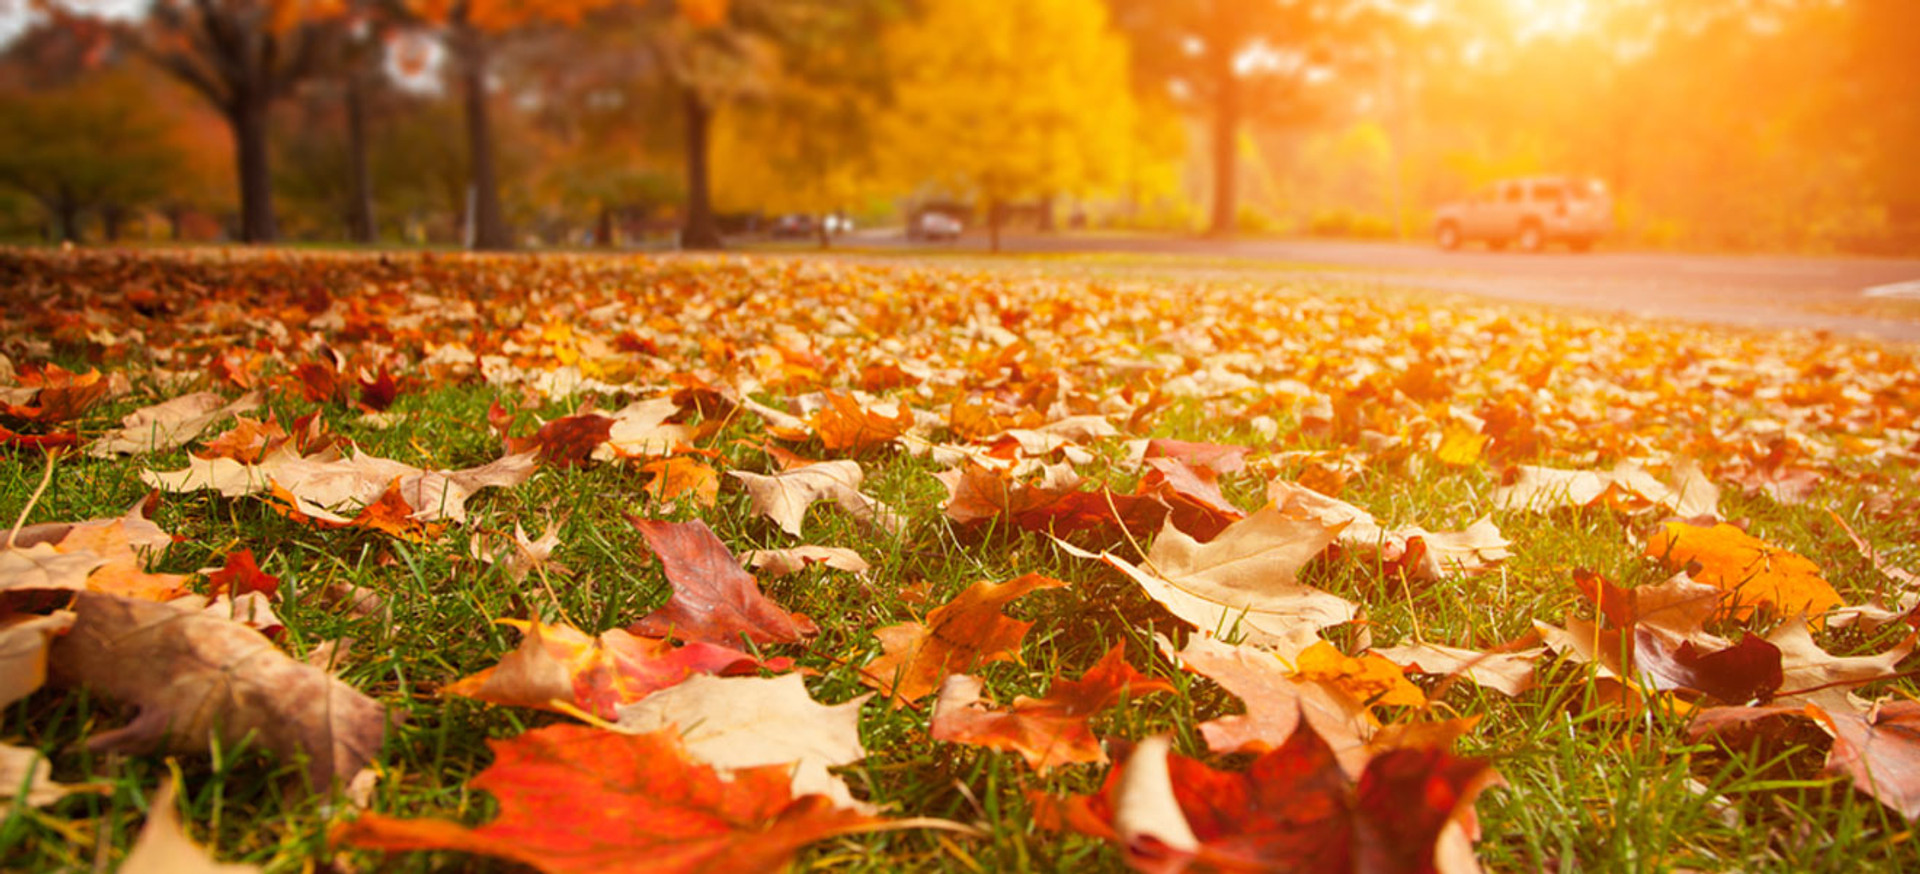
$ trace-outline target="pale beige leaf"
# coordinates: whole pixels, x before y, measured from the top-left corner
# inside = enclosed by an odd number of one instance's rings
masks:
[[[212,392],[203,391],[186,395],[137,410],[123,417],[121,427],[104,435],[87,447],[88,454],[97,457],[108,457],[119,454],[136,454],[162,451],[184,445],[199,436],[210,425],[230,416],[251,411],[261,406],[264,397],[259,391],[251,392],[231,402]]]
[[[1126,761],[1117,795],[1113,820],[1115,829],[1124,841],[1131,845],[1141,838],[1152,838],[1176,853],[1192,853],[1198,851],[1200,844],[1175,796],[1168,764],[1170,740],[1162,734],[1142,740]]]
[[[871,568],[870,564],[855,551],[847,548],[812,545],[803,545],[784,549],[753,550],[741,554],[740,558],[743,564],[756,570],[765,571],[775,578],[799,571],[810,564],[818,564],[864,576]]]
[[[254,865],[217,863],[203,847],[192,842],[182,828],[175,805],[175,789],[171,781],[162,786],[153,797],[147,821],[135,843],[119,870],[120,874],[238,874],[261,871]]]
[[[51,766],[38,750],[0,744],[0,819],[8,818],[14,804],[23,803],[30,807],[42,807],[53,803],[69,795],[81,792],[105,793],[112,790],[108,784],[62,784],[51,781]],[[24,785],[25,796],[18,794]]]
[[[680,445],[692,443],[696,435],[691,426],[667,421],[680,412],[680,407],[669,395],[636,401],[611,414],[612,421],[607,439],[593,449],[591,457],[597,460],[624,458],[661,457],[673,453]]]
[[[1499,509],[1547,512],[1560,507],[1609,506],[1628,513],[1660,511],[1684,518],[1716,516],[1720,490],[1691,462],[1676,463],[1668,481],[1663,482],[1638,465],[1623,460],[1610,471],[1582,471],[1520,465],[1514,482],[1494,490],[1493,503]]]
[[[106,558],[88,550],[66,553],[47,543],[39,543],[29,547],[0,551],[0,591],[55,589],[80,590],[85,589],[88,576],[96,569],[108,563]]]
[[[1267,499],[1277,507],[1298,509],[1330,525],[1342,525],[1339,541],[1343,547],[1365,554],[1377,554],[1382,561],[1397,562],[1406,554],[1410,538],[1420,537],[1426,546],[1426,559],[1414,570],[1416,578],[1430,580],[1449,575],[1478,573],[1511,556],[1510,544],[1489,517],[1481,517],[1462,531],[1434,532],[1418,526],[1403,526],[1389,530],[1384,528],[1370,512],[1353,504],[1333,498],[1293,481],[1277,479],[1268,483]]]
[[[1371,754],[1366,743],[1378,732],[1365,704],[1333,685],[1296,678],[1289,664],[1272,653],[1249,646],[1231,646],[1205,636],[1193,634],[1185,648],[1175,653],[1166,638],[1159,638],[1161,651],[1190,671],[1209,678],[1244,702],[1246,714],[1219,718],[1199,725],[1202,735],[1215,752],[1262,751],[1283,745],[1304,718],[1324,738],[1348,775],[1357,778]]]
[[[1341,529],[1298,509],[1267,507],[1226,527],[1215,539],[1203,544],[1181,531],[1169,520],[1148,551],[1147,562],[1139,566],[1111,554],[1094,555],[1057,539],[1056,543],[1071,555],[1099,559],[1126,574],[1173,614],[1204,632],[1222,635],[1241,634],[1251,643],[1299,649],[1312,642],[1321,628],[1352,620],[1356,604],[1297,581],[1298,571],[1332,544]]]
[[[1814,703],[1835,712],[1853,709],[1846,694],[1857,685],[1897,674],[1900,662],[1913,652],[1920,632],[1911,633],[1893,647],[1878,655],[1849,657],[1834,656],[1817,646],[1803,616],[1795,616],[1784,621],[1767,636],[1767,641],[1778,647],[1781,653],[1783,680],[1779,695],[1772,703],[1779,705]]]
[[[45,682],[47,652],[53,638],[70,628],[76,617],[70,611],[60,610],[47,615],[19,614],[0,617],[0,709],[36,691]]]
[[[844,807],[866,808],[854,799],[845,783],[828,772],[828,767],[859,762],[866,754],[859,737],[860,708],[872,693],[833,706],[821,705],[808,695],[801,674],[787,674],[770,678],[694,675],[682,682],[617,709],[620,730],[644,734],[676,725],[689,752],[696,758],[717,767],[732,769],[792,763],[794,795],[824,793]]]
[[[1494,690],[1515,698],[1534,686],[1534,666],[1546,650],[1538,648],[1502,653],[1489,653],[1429,643],[1372,649],[1375,653],[1401,666],[1429,674],[1461,676],[1478,685]]]
[[[892,508],[859,491],[865,475],[857,462],[848,458],[797,467],[772,474],[760,474],[744,471],[729,471],[730,475],[740,480],[747,490],[754,513],[768,518],[792,536],[800,536],[806,510],[817,500],[831,501],[859,521],[895,534],[901,529],[902,519]]]

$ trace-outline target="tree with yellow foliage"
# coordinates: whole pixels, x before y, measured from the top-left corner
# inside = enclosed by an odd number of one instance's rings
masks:
[[[1035,0],[1011,4],[978,3],[973,0],[929,0],[921,17],[886,33],[882,44],[893,87],[894,105],[886,124],[887,153],[901,181],[975,198],[987,212],[992,249],[999,249],[1000,219],[1006,205],[1017,199],[1092,192],[1117,184],[1135,122],[1125,42],[1110,28],[1101,0]]]

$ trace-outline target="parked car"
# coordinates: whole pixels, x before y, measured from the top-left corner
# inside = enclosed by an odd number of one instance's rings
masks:
[[[807,238],[813,236],[816,231],[813,216],[802,213],[790,213],[778,216],[770,227],[770,236],[776,239]]]
[[[1604,183],[1594,178],[1546,176],[1497,181],[1466,201],[1444,204],[1436,210],[1434,230],[1436,243],[1444,250],[1452,250],[1469,240],[1484,240],[1490,249],[1501,250],[1510,242],[1523,252],[1538,252],[1554,241],[1567,244],[1572,250],[1584,252],[1613,229],[1612,202]]]
[[[907,235],[910,240],[943,241],[958,240],[963,230],[963,223],[958,217],[950,213],[936,210],[927,210],[916,215],[908,222]]]

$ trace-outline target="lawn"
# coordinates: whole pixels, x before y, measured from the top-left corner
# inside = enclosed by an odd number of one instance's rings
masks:
[[[1245,264],[1188,276],[1158,261],[797,256],[502,256],[208,251],[0,253],[0,523],[18,525],[0,564],[0,676],[0,775],[0,870],[110,870],[131,853],[163,787],[176,785],[184,833],[219,859],[282,872],[509,868],[743,870],[1113,870],[1170,862],[1231,870],[1562,870],[1840,871],[1920,869],[1906,817],[1920,815],[1920,712],[1912,674],[1920,546],[1920,383],[1914,349],[1834,338],[1636,321],[1287,277]]]

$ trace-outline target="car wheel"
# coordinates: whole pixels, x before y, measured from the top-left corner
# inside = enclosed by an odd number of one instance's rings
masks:
[[[1538,223],[1530,220],[1522,225],[1518,239],[1518,246],[1521,251],[1529,253],[1538,253],[1544,248],[1545,242],[1544,232]]]
[[[1455,223],[1450,221],[1441,223],[1438,227],[1436,233],[1436,243],[1442,250],[1451,251],[1458,249],[1461,241],[1459,229]]]

